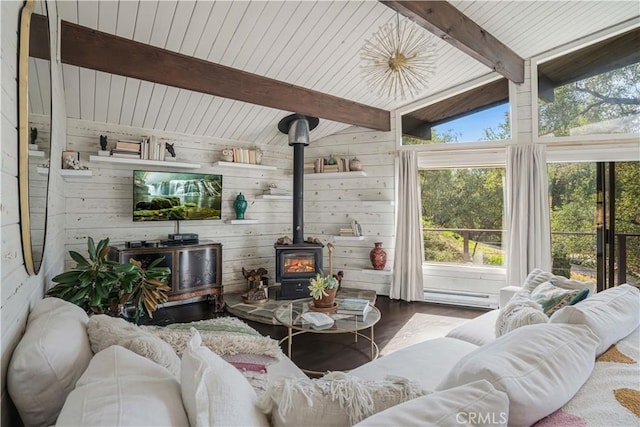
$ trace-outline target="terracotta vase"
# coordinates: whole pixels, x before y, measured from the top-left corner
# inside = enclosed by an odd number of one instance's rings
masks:
[[[328,294],[327,296],[323,295],[318,299],[313,299],[314,306],[318,308],[332,308],[334,305],[335,296],[337,291],[337,287],[332,289],[328,289],[324,291]]]
[[[386,264],[387,259],[387,255],[382,246],[382,242],[374,242],[374,247],[370,252],[370,260],[374,269],[377,270],[383,270]]]

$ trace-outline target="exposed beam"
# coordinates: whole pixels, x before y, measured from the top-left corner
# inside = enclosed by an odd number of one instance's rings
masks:
[[[47,17],[42,15],[33,13],[31,16],[29,46],[29,56],[47,60],[50,60],[49,30]]]
[[[67,22],[62,20],[61,31],[61,59],[63,63],[194,91],[259,105],[383,131],[390,131],[390,112],[284,82],[272,79],[134,41]]]
[[[382,3],[412,20],[421,26],[515,83],[524,83],[524,59],[446,1],[414,1],[380,0]]]
[[[556,87],[581,80],[635,63],[640,62],[640,29],[637,28],[628,32],[581,49],[538,65],[538,71],[546,77],[553,87]]]
[[[509,100],[508,83],[506,79],[501,79],[476,88],[472,89],[409,113],[407,115],[427,123],[433,126],[462,117],[487,108],[504,103]]]

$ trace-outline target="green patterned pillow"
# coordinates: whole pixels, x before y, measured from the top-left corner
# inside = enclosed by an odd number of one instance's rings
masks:
[[[541,284],[535,288],[531,294],[531,299],[535,301],[542,306],[543,310],[547,316],[550,316],[558,310],[565,306],[572,305],[584,299],[589,295],[589,288],[569,290],[561,288],[555,285],[552,279]]]

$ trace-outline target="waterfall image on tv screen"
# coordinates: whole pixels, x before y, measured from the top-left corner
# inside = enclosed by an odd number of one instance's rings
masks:
[[[133,221],[203,220],[221,220],[222,175],[210,174],[140,171],[136,170],[133,174]]]

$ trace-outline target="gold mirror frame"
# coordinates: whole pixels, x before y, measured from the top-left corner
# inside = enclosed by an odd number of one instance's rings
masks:
[[[32,20],[36,4],[35,0],[26,0],[21,12],[19,42],[18,75],[18,151],[19,193],[21,233],[24,262],[28,274],[33,275],[37,274],[42,260],[46,230],[46,213],[48,182],[48,169],[45,179],[33,179],[30,175],[30,122],[29,99],[29,77],[30,55],[34,55],[33,49],[37,44],[35,56],[43,59],[50,56],[49,32],[47,21],[46,40],[46,49],[37,42],[43,42],[42,35],[33,37],[32,30],[42,30],[41,25],[37,28],[32,28]],[[33,216],[35,211],[29,196],[39,196],[40,192],[29,187],[37,184],[41,185],[44,181],[44,209],[43,220],[36,223],[43,225],[38,230],[42,235],[42,247],[39,258],[35,260],[33,243],[34,239],[33,231],[34,223]],[[49,63],[49,72],[48,77],[49,103],[43,107],[48,108],[49,120],[47,148],[50,153],[51,113],[51,67]],[[46,2],[43,2],[43,9],[46,14]]]

